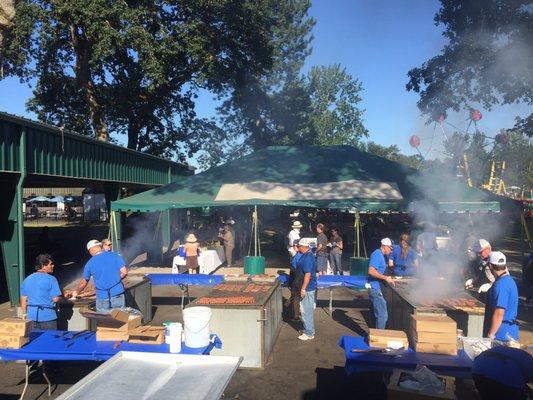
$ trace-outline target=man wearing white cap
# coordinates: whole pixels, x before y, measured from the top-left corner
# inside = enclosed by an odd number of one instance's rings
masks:
[[[376,329],[385,329],[388,316],[386,301],[383,296],[380,285],[380,281],[389,283],[394,286],[394,282],[391,276],[384,275],[387,267],[387,264],[385,258],[391,254],[393,246],[391,239],[387,238],[381,239],[381,246],[372,253],[370,257],[368,270],[369,296],[373,306],[373,310],[376,320]]]
[[[487,292],[490,288],[495,279],[489,267],[489,258],[492,251],[490,243],[484,239],[477,239],[471,247],[471,251],[477,255],[479,259],[479,263],[474,266],[471,273],[472,277],[465,282],[465,287],[470,288],[474,286],[479,288],[478,292]]]
[[[487,299],[485,309],[485,330],[489,338],[493,340],[493,345],[504,345],[511,346],[515,345],[519,338],[519,332],[518,325],[516,320],[518,307],[518,293],[517,286],[513,279],[507,271],[505,255],[502,252],[497,251],[490,253],[489,264],[492,273],[495,277],[495,281],[487,294]]]
[[[310,240],[307,238],[302,238],[297,242],[298,250],[302,255],[297,264],[295,282],[301,282],[299,297],[300,299],[300,308],[303,325],[303,333],[297,338],[301,340],[313,340],[315,335],[314,320],[315,292],[317,285],[316,272],[316,260],[313,254],[310,250]]]
[[[128,271],[123,259],[116,253],[103,251],[101,243],[97,240],[92,240],[87,243],[87,249],[92,257],[84,267],[82,278],[79,283],[77,292],[82,293],[91,277],[93,277],[96,291],[96,308],[98,312],[105,312],[115,308],[120,308],[125,306],[124,287],[121,280],[127,275]]]

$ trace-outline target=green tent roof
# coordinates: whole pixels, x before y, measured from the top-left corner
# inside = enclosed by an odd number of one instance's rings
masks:
[[[441,212],[458,212],[499,211],[499,203],[484,191],[468,187],[460,180],[422,174],[411,168],[348,146],[301,146],[297,147],[277,146],[266,148],[222,165],[166,185],[112,203],[111,208],[115,211],[159,211],[175,208],[234,205],[262,205],[266,204],[353,210],[364,212],[405,212],[416,205],[416,201],[423,199],[437,205]]]

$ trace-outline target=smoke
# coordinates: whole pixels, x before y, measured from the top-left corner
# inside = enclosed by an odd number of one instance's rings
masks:
[[[411,181],[418,191],[419,200],[413,203],[412,212],[415,227],[411,239],[413,247],[419,246],[425,249],[425,256],[420,259],[420,267],[417,272],[418,282],[411,296],[418,301],[432,301],[439,298],[456,296],[463,290],[465,281],[471,276],[471,268],[474,254],[468,251],[476,239],[483,238],[492,242],[503,234],[505,229],[501,221],[501,216],[496,213],[477,212],[469,213],[458,212],[444,213],[440,210],[439,203],[443,206],[452,202],[462,202],[467,203],[472,201],[466,183],[458,179],[451,171],[442,170],[423,173]],[[437,245],[436,250],[427,244],[436,241]],[[457,212],[462,206],[457,205]]]
[[[128,265],[137,263],[149,260],[154,262],[160,260],[160,256],[162,247],[161,232],[161,226],[160,213],[144,213],[137,215],[132,215],[124,219],[124,226],[122,234],[123,239],[120,246],[120,253]]]

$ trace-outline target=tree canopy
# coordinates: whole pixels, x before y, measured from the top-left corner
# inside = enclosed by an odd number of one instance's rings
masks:
[[[441,0],[441,8],[435,16],[435,24],[444,26],[444,35],[448,40],[441,53],[408,72],[409,80],[406,89],[420,94],[418,105],[421,111],[427,115],[434,118],[451,109],[457,111],[463,108],[470,109],[476,102],[488,109],[497,104],[533,104],[533,31],[531,2],[527,0],[488,0],[480,1],[458,0]],[[531,135],[532,118],[530,114],[522,123],[529,127],[527,134]]]
[[[107,139],[110,132],[127,134],[129,148],[166,156],[190,154],[199,148],[203,132],[214,128],[210,122],[197,118],[194,106],[194,99],[199,87],[222,94],[239,85],[241,75],[261,74],[272,66],[271,28],[278,17],[272,10],[277,1],[269,0],[218,1],[202,0],[193,1],[175,0],[156,2],[129,1],[111,2],[100,0],[63,0],[57,1],[19,0],[16,4],[12,27],[0,51],[0,62],[5,75],[15,75],[27,80],[36,79],[37,84],[28,106],[42,120],[84,133]]]

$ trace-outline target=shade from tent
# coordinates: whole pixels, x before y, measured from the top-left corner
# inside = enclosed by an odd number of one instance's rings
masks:
[[[468,186],[457,179],[425,174],[403,165],[349,146],[275,146],[266,148],[219,166],[162,187],[156,188],[112,203],[111,208],[115,211],[161,211],[174,208],[186,208],[235,205],[276,205],[353,210],[364,212],[407,212],[419,206],[420,201],[430,202],[443,212],[476,212],[499,211],[499,203],[486,192]]]

